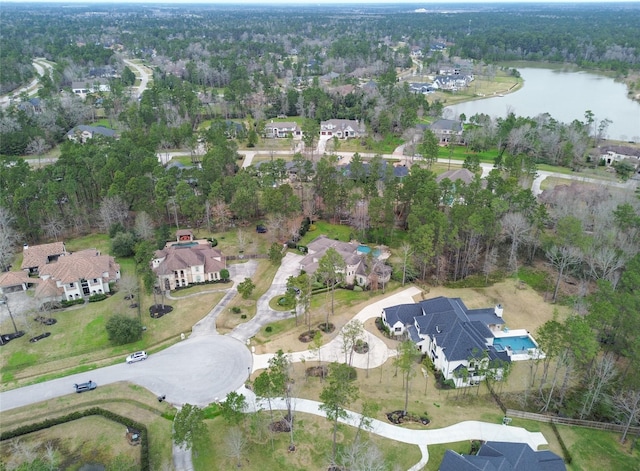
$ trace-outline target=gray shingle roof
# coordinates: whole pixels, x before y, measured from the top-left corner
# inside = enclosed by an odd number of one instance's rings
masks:
[[[490,360],[500,359],[508,362],[508,356],[498,352],[492,347],[487,347],[485,340],[494,336],[487,325],[500,325],[505,322],[490,308],[469,310],[460,298],[437,297],[414,304],[406,304],[394,306],[384,309],[388,325],[393,325],[398,321],[405,325],[413,324],[417,326],[415,333],[435,338],[438,345],[444,349],[448,361],[457,361],[466,360],[472,357],[481,357],[486,350]]]
[[[461,455],[450,450],[446,451],[442,462],[439,467],[439,471],[562,471],[566,471],[566,466],[561,457],[547,450],[535,451],[528,445],[524,443],[494,442],[487,441],[480,449],[476,455]]]

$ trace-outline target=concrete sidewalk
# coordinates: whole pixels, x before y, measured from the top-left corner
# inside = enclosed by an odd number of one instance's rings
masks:
[[[408,471],[417,471],[424,468],[428,461],[428,445],[444,444],[470,440],[495,441],[518,443],[527,443],[533,450],[537,450],[539,446],[549,444],[541,432],[530,432],[523,428],[476,421],[464,421],[441,429],[422,430],[408,429],[372,418],[368,431],[385,438],[419,446],[422,453],[422,459],[415,465],[411,467]],[[292,400],[294,411],[312,414],[323,417],[327,416],[320,408],[320,402],[296,398]],[[236,391],[247,398],[248,412],[267,409],[269,406],[266,400],[257,398],[253,392],[243,387]],[[347,411],[348,415],[346,419],[340,419],[339,422],[358,428],[362,415],[351,411]],[[271,399],[271,408],[275,410],[287,410],[286,404],[283,398]]]

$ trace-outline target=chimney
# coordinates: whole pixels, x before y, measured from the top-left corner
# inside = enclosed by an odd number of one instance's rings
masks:
[[[501,318],[503,317],[503,307],[501,304],[497,304],[495,307],[495,311],[494,311],[497,316]]]

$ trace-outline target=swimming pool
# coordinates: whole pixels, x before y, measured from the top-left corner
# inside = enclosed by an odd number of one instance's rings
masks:
[[[364,245],[360,245],[357,249],[357,252],[361,253],[366,255],[372,252],[373,256],[378,257],[381,253],[379,249],[375,249],[374,248],[373,253],[372,250],[369,246]]]
[[[530,336],[524,336],[520,336],[504,337],[494,338],[494,342],[493,344],[496,348],[496,350],[501,351],[506,350],[508,347],[511,351],[516,352],[526,351],[530,349],[536,349],[537,346]]]

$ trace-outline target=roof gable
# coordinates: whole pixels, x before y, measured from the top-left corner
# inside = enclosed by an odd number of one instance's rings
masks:
[[[66,253],[64,242],[55,242],[53,243],[44,244],[33,246],[25,246],[23,249],[23,254],[22,269],[39,267],[50,262],[50,258],[58,256]]]

